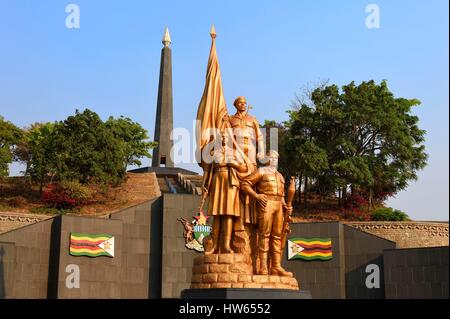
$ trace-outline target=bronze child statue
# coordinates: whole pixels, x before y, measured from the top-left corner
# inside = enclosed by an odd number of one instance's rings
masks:
[[[269,165],[260,168],[242,181],[241,186],[241,190],[253,197],[258,203],[257,208],[258,230],[258,251],[260,263],[258,275],[269,275],[269,270],[268,259],[270,252],[270,275],[276,275],[293,277],[293,273],[285,271],[281,266],[281,261],[283,246],[283,232],[286,224],[292,211],[292,207],[286,204],[284,197],[285,193],[285,181],[283,176],[277,170],[279,156],[277,152],[272,150],[269,154]]]

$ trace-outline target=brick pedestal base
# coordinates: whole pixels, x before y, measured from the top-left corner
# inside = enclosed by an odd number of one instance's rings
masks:
[[[297,280],[292,277],[286,277],[275,275],[254,275],[253,270],[251,265],[245,262],[245,255],[241,254],[210,254],[195,258],[194,263],[191,289],[214,288],[273,288],[280,289],[299,290],[299,286]]]

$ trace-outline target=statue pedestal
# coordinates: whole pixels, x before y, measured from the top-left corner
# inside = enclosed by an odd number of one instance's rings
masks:
[[[312,299],[310,292],[303,290],[282,289],[244,288],[212,288],[210,289],[186,289],[181,292],[181,299]]]
[[[194,259],[194,263],[192,281],[190,288],[194,290],[203,289],[208,292],[213,288],[231,289],[232,288],[245,288],[250,289],[250,291],[263,289],[274,290],[272,289],[285,290],[291,290],[298,293],[300,289],[296,278],[274,275],[253,275],[253,268],[249,260],[246,260],[247,256],[243,254],[233,253],[235,254],[212,254],[200,256]],[[225,290],[219,293],[227,293],[235,290]]]

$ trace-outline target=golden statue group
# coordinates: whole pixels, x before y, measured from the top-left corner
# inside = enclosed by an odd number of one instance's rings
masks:
[[[247,101],[242,95],[233,102],[237,112],[233,116],[228,115],[222,88],[221,75],[215,45],[216,34],[213,26],[211,30],[212,43],[208,63],[205,88],[197,113],[197,159],[203,170],[203,193],[200,211],[208,203],[208,215],[213,216],[212,236],[204,239],[205,255],[195,261],[191,288],[220,288],[233,287],[298,289],[298,284],[291,272],[287,272],[281,265],[282,254],[289,229],[290,216],[292,212],[292,201],[295,191],[295,187],[292,181],[288,191],[288,199],[285,201],[285,179],[277,170],[278,154],[274,149],[266,152],[264,141],[257,119],[248,113]]]

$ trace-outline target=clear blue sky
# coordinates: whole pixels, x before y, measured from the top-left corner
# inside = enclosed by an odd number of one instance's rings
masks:
[[[394,207],[406,211],[412,218],[420,220],[448,220],[449,208],[449,117],[449,81],[448,0],[344,1],[178,1],[0,0],[0,114],[20,127],[39,121],[62,120],[77,109],[90,108],[103,117],[125,115],[141,123],[153,136],[162,33],[165,26],[169,26],[172,38],[173,62],[174,126],[190,128],[202,93],[210,44],[209,27],[214,22],[218,34],[217,47],[227,102],[231,111],[231,103],[236,96],[245,95],[254,107],[253,113],[261,122],[265,119],[287,120],[286,110],[295,94],[307,82],[322,79],[341,85],[354,81],[387,79],[391,89],[397,97],[418,98],[423,104],[414,111],[420,118],[420,126],[427,131],[427,151],[430,155],[428,167],[419,173],[419,180],[388,203]],[[67,29],[65,8],[71,2],[80,7],[80,29]],[[380,9],[380,29],[366,29],[366,5],[376,3]],[[13,166],[13,173],[19,169]]]

